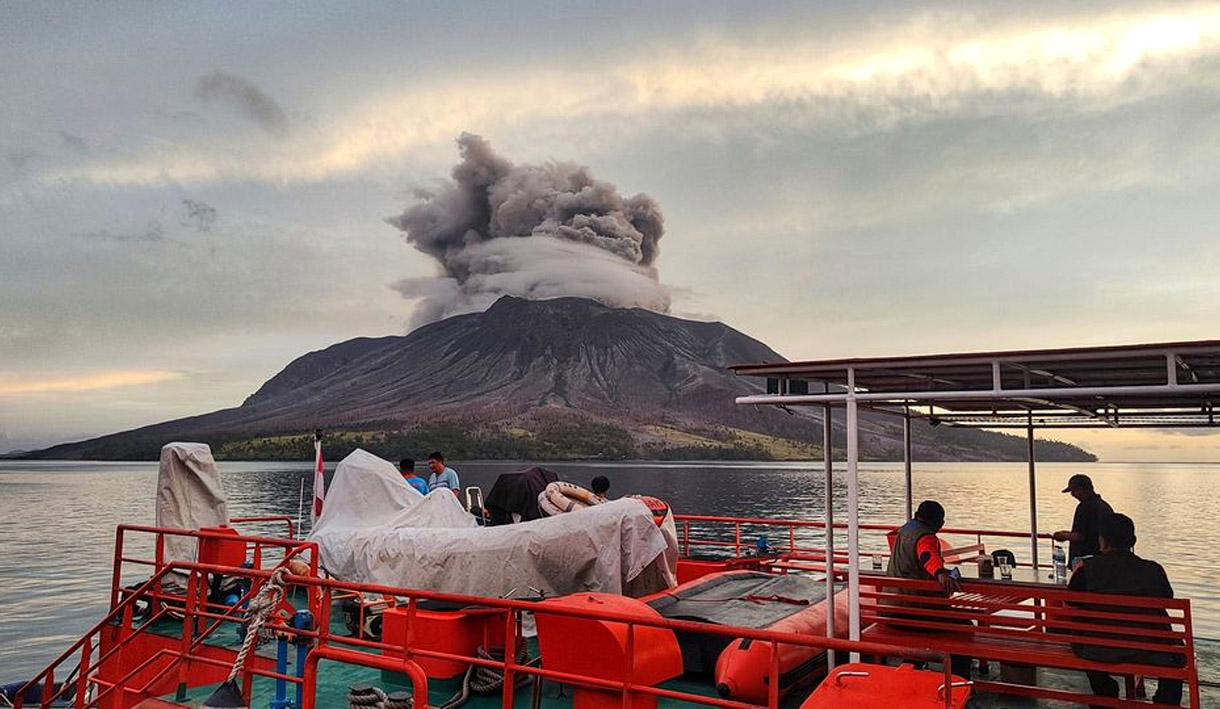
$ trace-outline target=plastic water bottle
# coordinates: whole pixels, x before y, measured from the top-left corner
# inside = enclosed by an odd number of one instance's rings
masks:
[[[1053,551],[1054,575],[1056,584],[1066,584],[1067,580],[1067,571],[1066,554],[1062,546],[1055,545]]]

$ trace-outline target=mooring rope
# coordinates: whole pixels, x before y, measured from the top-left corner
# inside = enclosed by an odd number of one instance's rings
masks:
[[[285,567],[280,567],[274,570],[266,583],[249,603],[248,610],[246,615],[248,622],[245,638],[226,682],[234,681],[244,666],[248,654],[258,643],[263,626],[282,600],[285,592],[283,578],[290,571]]]

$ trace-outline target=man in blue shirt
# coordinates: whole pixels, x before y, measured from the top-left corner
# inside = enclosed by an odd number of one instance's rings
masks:
[[[428,464],[431,471],[428,481],[428,486],[430,491],[442,488],[451,490],[455,496],[460,496],[460,483],[456,472],[451,468],[445,466],[443,454],[437,450],[428,455]]]
[[[415,463],[413,459],[407,458],[400,461],[399,470],[405,481],[412,487],[421,493],[426,495],[429,491],[427,482],[415,474]]]

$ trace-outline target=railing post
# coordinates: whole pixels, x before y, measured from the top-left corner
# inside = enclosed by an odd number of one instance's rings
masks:
[[[771,645],[770,660],[768,674],[769,678],[768,689],[768,707],[771,709],[778,709],[779,705],[779,642],[772,640]],[[831,599],[830,610],[829,612],[833,613],[833,599]]]
[[[741,526],[740,522],[735,522],[735,557],[741,557]]]
[[[505,627],[504,666],[502,693],[502,708],[507,709],[512,709],[515,695],[516,617],[516,612],[510,609],[506,612]]]
[[[122,565],[124,533],[123,527],[119,526],[116,530],[114,558],[113,558],[112,581],[110,610],[113,611],[117,606],[119,602],[119,595],[121,584]]]
[[[624,656],[624,682],[622,700],[622,705],[623,709],[631,709],[633,696],[632,687],[634,683],[634,675],[633,671],[634,665],[635,639],[635,624],[630,622],[626,624],[627,636],[626,646]]]
[[[91,673],[92,647],[92,639],[87,639],[81,651],[81,658],[78,672],[77,687],[75,692],[74,709],[83,709],[85,705],[84,702],[88,686],[88,678]]]

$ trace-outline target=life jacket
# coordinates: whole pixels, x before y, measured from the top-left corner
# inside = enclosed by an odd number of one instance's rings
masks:
[[[933,576],[928,573],[918,558],[917,544],[923,537],[936,534],[933,530],[918,519],[912,519],[898,529],[894,539],[894,543],[886,575],[902,578],[932,580]]]

